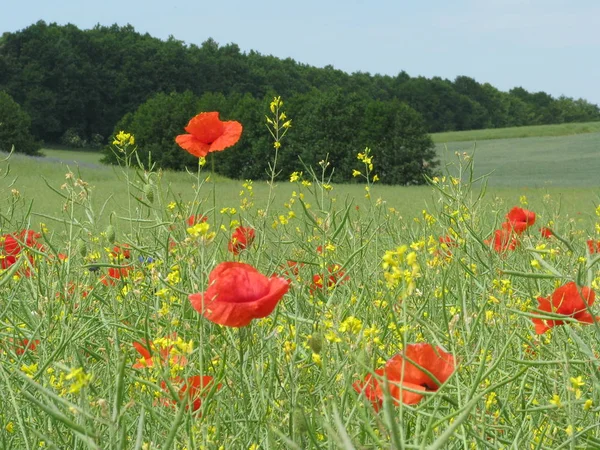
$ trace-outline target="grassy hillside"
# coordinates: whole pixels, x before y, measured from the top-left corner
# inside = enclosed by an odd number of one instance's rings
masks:
[[[431,135],[436,144],[444,143],[502,139],[536,137],[566,136],[579,134],[600,132],[600,122],[588,122],[586,123],[573,123],[554,125],[549,125],[529,126],[492,129],[462,131],[435,133]]]

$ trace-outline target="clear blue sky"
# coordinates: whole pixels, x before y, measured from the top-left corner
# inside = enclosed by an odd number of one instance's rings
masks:
[[[170,35],[187,43],[199,44],[211,37],[220,44],[235,43],[244,51],[252,50],[320,67],[330,64],[349,73],[357,71],[395,75],[404,69],[411,76],[439,76],[452,79],[458,75],[467,75],[481,82],[488,82],[504,91],[519,85],[530,91],[544,91],[556,97],[562,95],[585,99],[600,105],[600,0],[368,0],[331,1],[327,0],[211,0],[131,0],[31,0],[27,1],[3,0],[0,16],[0,32],[20,30],[39,20],[61,24],[72,23],[85,30],[95,25],[130,24],[137,30],[165,40]]]

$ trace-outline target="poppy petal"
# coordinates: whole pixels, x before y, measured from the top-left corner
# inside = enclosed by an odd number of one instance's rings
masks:
[[[242,125],[238,122],[234,121],[229,121],[227,122],[223,122],[224,126],[223,130],[223,134],[216,139],[210,146],[210,151],[221,151],[236,144],[239,140],[243,129]]]
[[[210,145],[202,142],[192,135],[190,134],[185,134],[179,135],[175,138],[176,143],[181,147],[193,155],[197,157],[204,157],[208,154],[210,149]]]
[[[265,317],[271,313],[289,288],[289,281],[279,277],[267,277],[248,264],[233,262],[226,262],[218,265],[209,276],[209,287],[204,293],[190,294],[189,299],[192,306],[209,320],[219,324],[234,327],[246,326],[252,319]]]

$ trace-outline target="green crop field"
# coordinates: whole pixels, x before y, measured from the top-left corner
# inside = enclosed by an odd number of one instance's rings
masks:
[[[577,187],[599,187],[598,176],[600,172],[600,133],[590,133],[570,136],[519,138],[480,141],[452,142],[448,144],[438,144],[437,148],[443,163],[452,161],[456,152],[465,152],[475,155],[475,175],[480,176],[486,174],[490,175],[488,179],[490,186],[528,188]]]
[[[477,141],[503,139],[535,137],[570,136],[578,134],[591,133],[596,133],[600,132],[600,122],[586,122],[584,123],[570,123],[555,125],[545,125],[514,127],[493,129],[474,130],[436,133],[432,134],[433,142],[441,144],[455,142]]]

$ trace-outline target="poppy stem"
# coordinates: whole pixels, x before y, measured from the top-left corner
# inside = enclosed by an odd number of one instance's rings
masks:
[[[239,327],[239,357],[240,369],[240,373],[243,374],[244,360],[244,355],[245,349],[244,351],[245,331],[245,327],[241,327],[240,329]]]

